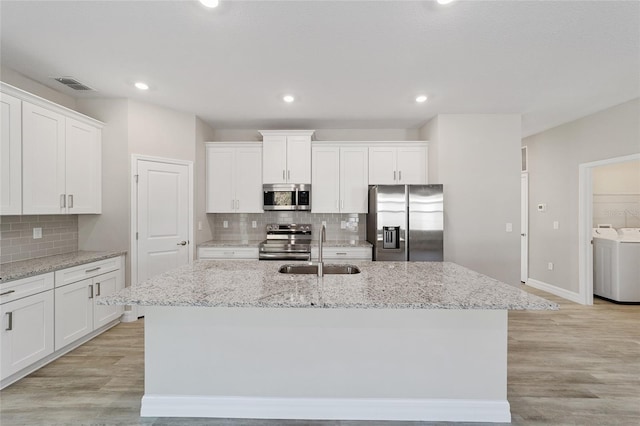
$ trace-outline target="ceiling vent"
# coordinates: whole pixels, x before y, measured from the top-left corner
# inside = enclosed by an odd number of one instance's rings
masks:
[[[71,77],[60,77],[58,78],[53,78],[57,81],[61,83],[74,90],[81,91],[93,91],[94,89],[81,83],[75,79]]]

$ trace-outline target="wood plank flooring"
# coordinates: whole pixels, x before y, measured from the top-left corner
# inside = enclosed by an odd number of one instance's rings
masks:
[[[591,307],[581,306],[529,287],[524,289],[559,303],[562,310],[554,312],[509,312],[509,348],[508,395],[514,425],[640,425],[640,306],[622,306],[599,300]],[[143,320],[121,324],[0,392],[0,422],[1,426],[26,425],[231,425],[339,426],[399,426],[436,424],[415,422],[295,421],[270,421],[256,420],[139,418],[139,411],[144,385]]]

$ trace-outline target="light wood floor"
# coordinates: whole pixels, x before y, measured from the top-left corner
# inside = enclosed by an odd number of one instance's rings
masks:
[[[561,310],[556,312],[509,312],[509,329],[508,399],[511,405],[514,425],[640,425],[640,306],[621,306],[598,300],[593,307],[584,307],[528,287],[526,289],[561,304]],[[315,425],[355,425],[378,426],[425,425],[417,422],[278,421],[211,419],[159,419],[139,417],[140,402],[143,392],[143,320],[133,323],[121,324],[47,366],[0,392],[0,422],[1,426],[18,425],[249,425]]]

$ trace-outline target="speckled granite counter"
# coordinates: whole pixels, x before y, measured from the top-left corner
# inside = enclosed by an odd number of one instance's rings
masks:
[[[113,296],[98,298],[100,304],[163,306],[252,307],[295,308],[351,308],[422,309],[551,310],[558,309],[556,304],[453,263],[427,262],[352,262],[359,266],[362,272],[354,275],[325,275],[322,279],[312,275],[293,275],[277,273],[280,265],[290,262],[230,261],[221,262],[197,261],[192,264],[173,270],[134,287],[127,288]]]
[[[198,248],[203,247],[257,247],[263,240],[257,240],[221,241],[211,240],[206,242],[205,242],[198,245]]]
[[[19,279],[46,273],[83,264],[110,258],[126,254],[126,251],[79,251],[75,252],[21,261],[8,263],[0,265],[0,286],[4,283]]]

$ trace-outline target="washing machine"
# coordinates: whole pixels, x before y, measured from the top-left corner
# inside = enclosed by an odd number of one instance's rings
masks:
[[[594,295],[619,303],[635,303],[640,304],[640,228],[624,228],[617,230],[610,228],[593,228],[593,273]]]

